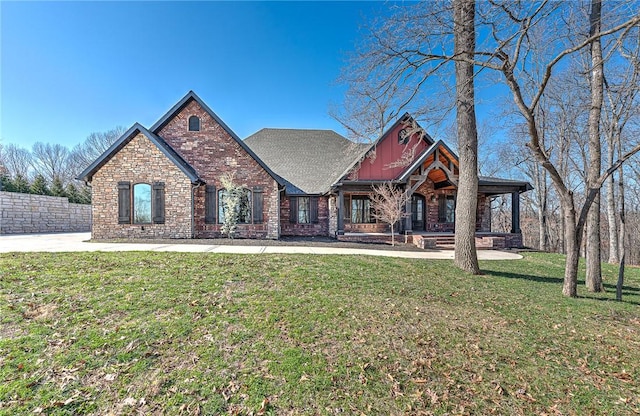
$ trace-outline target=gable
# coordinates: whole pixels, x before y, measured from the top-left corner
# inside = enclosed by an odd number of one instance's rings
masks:
[[[413,175],[425,175],[438,187],[442,187],[451,185],[455,183],[459,174],[459,163],[457,155],[440,139],[422,152],[415,160],[398,178],[399,181],[405,182]]]
[[[77,179],[87,182],[91,182],[94,175],[97,172],[107,163],[111,160],[126,146],[135,138],[139,136],[148,140],[150,145],[152,146],[162,154],[174,165],[179,169],[190,179],[192,183],[200,183],[201,181],[193,167],[188,163],[172,148],[161,138],[150,132],[138,123],[136,123],[117,140],[100,156],[90,165],[84,171],[78,175]]]
[[[237,166],[241,168],[255,168],[263,170],[281,185],[285,182],[277,175],[193,92],[191,91],[184,97],[151,127],[151,131],[161,137],[203,176],[212,170],[212,165],[224,163],[228,166]],[[199,117],[199,131],[189,131],[189,120],[194,116]]]
[[[431,139],[409,114],[405,114],[392,125],[371,147],[364,158],[352,168],[349,177],[355,180],[394,180],[426,150],[433,143]]]

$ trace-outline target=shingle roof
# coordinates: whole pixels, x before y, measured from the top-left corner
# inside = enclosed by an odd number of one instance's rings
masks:
[[[150,141],[190,179],[192,183],[198,183],[202,182],[198,176],[194,168],[188,163],[168,144],[160,137],[148,130],[138,123],[136,123],[118,139],[100,156],[79,175],[77,179],[83,180],[87,182],[91,182],[93,175],[133,138],[140,133],[147,137]]]
[[[480,188],[485,188],[485,192],[491,188],[499,190],[492,193],[499,194],[509,192],[518,192],[522,193],[533,189],[532,185],[529,182],[525,181],[483,176],[479,176],[479,180],[478,184]],[[486,192],[489,194],[490,192]]]
[[[264,128],[245,139],[245,143],[278,175],[287,181],[286,192],[291,195],[302,194],[323,194],[329,192],[331,186],[354,161],[360,155],[362,146],[354,143],[333,131],[328,130],[284,129]]]

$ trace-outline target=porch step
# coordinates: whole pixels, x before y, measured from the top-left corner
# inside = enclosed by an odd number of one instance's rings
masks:
[[[454,247],[455,243],[455,236],[451,234],[445,234],[441,235],[413,235],[413,243],[418,247],[424,249],[434,249],[438,248],[443,249],[449,249]]]
[[[413,243],[418,247],[424,249],[451,249],[455,248],[455,236],[450,234],[445,235],[413,235]],[[488,249],[505,248],[506,244],[504,236],[476,236],[475,240],[477,249]]]

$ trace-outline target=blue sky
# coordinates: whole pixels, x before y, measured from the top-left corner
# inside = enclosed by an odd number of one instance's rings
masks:
[[[0,2],[1,26],[0,143],[15,143],[28,148],[36,141],[59,143],[72,147],[93,132],[108,130],[119,125],[129,128],[135,121],[149,127],[190,90],[194,91],[242,138],[264,127],[318,128],[342,131],[341,126],[327,114],[331,104],[340,104],[344,90],[336,81],[348,53],[357,43],[362,25],[388,8],[390,4],[381,2]]]

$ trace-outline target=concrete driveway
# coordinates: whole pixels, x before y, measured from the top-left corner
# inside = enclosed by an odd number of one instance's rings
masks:
[[[25,234],[0,236],[0,253],[17,252],[54,252],[103,251],[107,252],[130,251],[187,252],[257,254],[266,253],[297,254],[338,254],[365,255],[410,258],[433,259],[454,259],[454,252],[450,250],[396,251],[387,250],[308,246],[246,246],[240,245],[172,244],[127,243],[112,243],[88,242],[92,236],[88,233]],[[478,250],[478,260],[521,260],[522,256],[516,253],[493,250]]]

